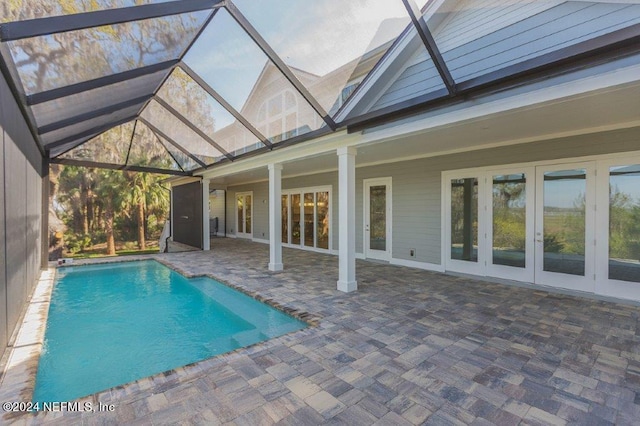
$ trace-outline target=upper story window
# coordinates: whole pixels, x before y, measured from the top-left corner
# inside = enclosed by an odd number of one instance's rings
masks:
[[[286,90],[269,99],[261,105],[257,113],[258,128],[273,144],[281,141],[298,135],[298,123],[297,100],[295,95],[291,90]]]
[[[338,108],[342,106],[362,82],[363,78],[353,81],[349,82],[342,90],[338,101]]]

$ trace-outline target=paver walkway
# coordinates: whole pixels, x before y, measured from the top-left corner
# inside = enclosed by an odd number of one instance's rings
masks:
[[[344,295],[336,290],[338,257],[284,248],[285,271],[274,273],[267,271],[268,245],[230,239],[214,239],[212,251],[158,255],[162,261],[193,274],[209,274],[268,299],[320,318],[318,326],[99,394],[92,400],[115,404],[114,413],[48,413],[19,419],[29,421],[76,424],[219,424],[255,425],[276,423],[296,425],[333,424],[435,424],[637,424],[640,420],[640,335],[638,307],[591,300],[376,263],[357,261],[359,292]]]

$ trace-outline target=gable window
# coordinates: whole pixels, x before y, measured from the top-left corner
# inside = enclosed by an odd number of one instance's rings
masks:
[[[298,135],[298,123],[297,100],[295,95],[291,90],[286,90],[269,99],[261,105],[257,113],[258,128],[272,143],[276,143]]]
[[[361,83],[361,79],[360,81],[353,82],[349,84],[344,88],[342,89],[339,104],[339,106],[342,106]]]

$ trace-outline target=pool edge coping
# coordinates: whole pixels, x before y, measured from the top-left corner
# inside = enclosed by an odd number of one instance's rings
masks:
[[[252,352],[260,346],[266,349],[297,333],[308,332],[320,326],[321,317],[279,303],[241,286],[229,283],[216,277],[212,274],[194,274],[174,265],[157,255],[149,255],[144,257],[92,261],[87,259],[77,263],[58,265],[50,264],[48,269],[42,271],[28,305],[13,346],[8,348],[10,353],[0,379],[0,401],[5,402],[29,403],[33,401],[38,365],[43,345],[52,293],[58,269],[105,264],[153,260],[189,279],[204,277],[212,279],[305,323],[308,327],[288,333],[182,366],[119,385],[73,400],[79,402],[81,407],[86,402],[98,403],[114,397],[124,397],[129,395],[128,391],[135,387],[134,391],[142,391],[149,390],[156,379],[166,379],[164,384],[171,383],[174,377],[186,377],[224,362],[229,357]],[[3,413],[0,419],[12,422],[27,417],[48,414],[41,412],[16,411]],[[185,381],[197,380],[197,375]]]
[[[47,269],[42,271],[28,304],[14,343],[6,349],[10,351],[0,379],[0,400],[4,402],[27,403],[32,401],[39,359],[41,355],[52,292],[56,274],[56,269],[51,266]],[[15,412],[7,411],[2,414],[2,420],[16,420],[25,412]]]

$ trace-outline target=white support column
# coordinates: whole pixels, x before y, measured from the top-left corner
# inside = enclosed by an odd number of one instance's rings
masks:
[[[203,250],[210,251],[210,224],[209,219],[210,215],[209,210],[209,179],[202,179],[202,203],[203,209],[202,214],[202,218],[203,246]]]
[[[337,289],[344,292],[351,292],[357,290],[357,285],[355,269],[355,164],[356,148],[350,147],[345,147],[337,149],[339,173],[339,186],[338,188],[339,196],[339,279],[337,282]]]
[[[269,271],[279,271],[283,270],[282,255],[282,220],[281,197],[281,188],[282,164],[268,164],[269,176],[269,230],[270,252],[270,261],[268,267]]]

